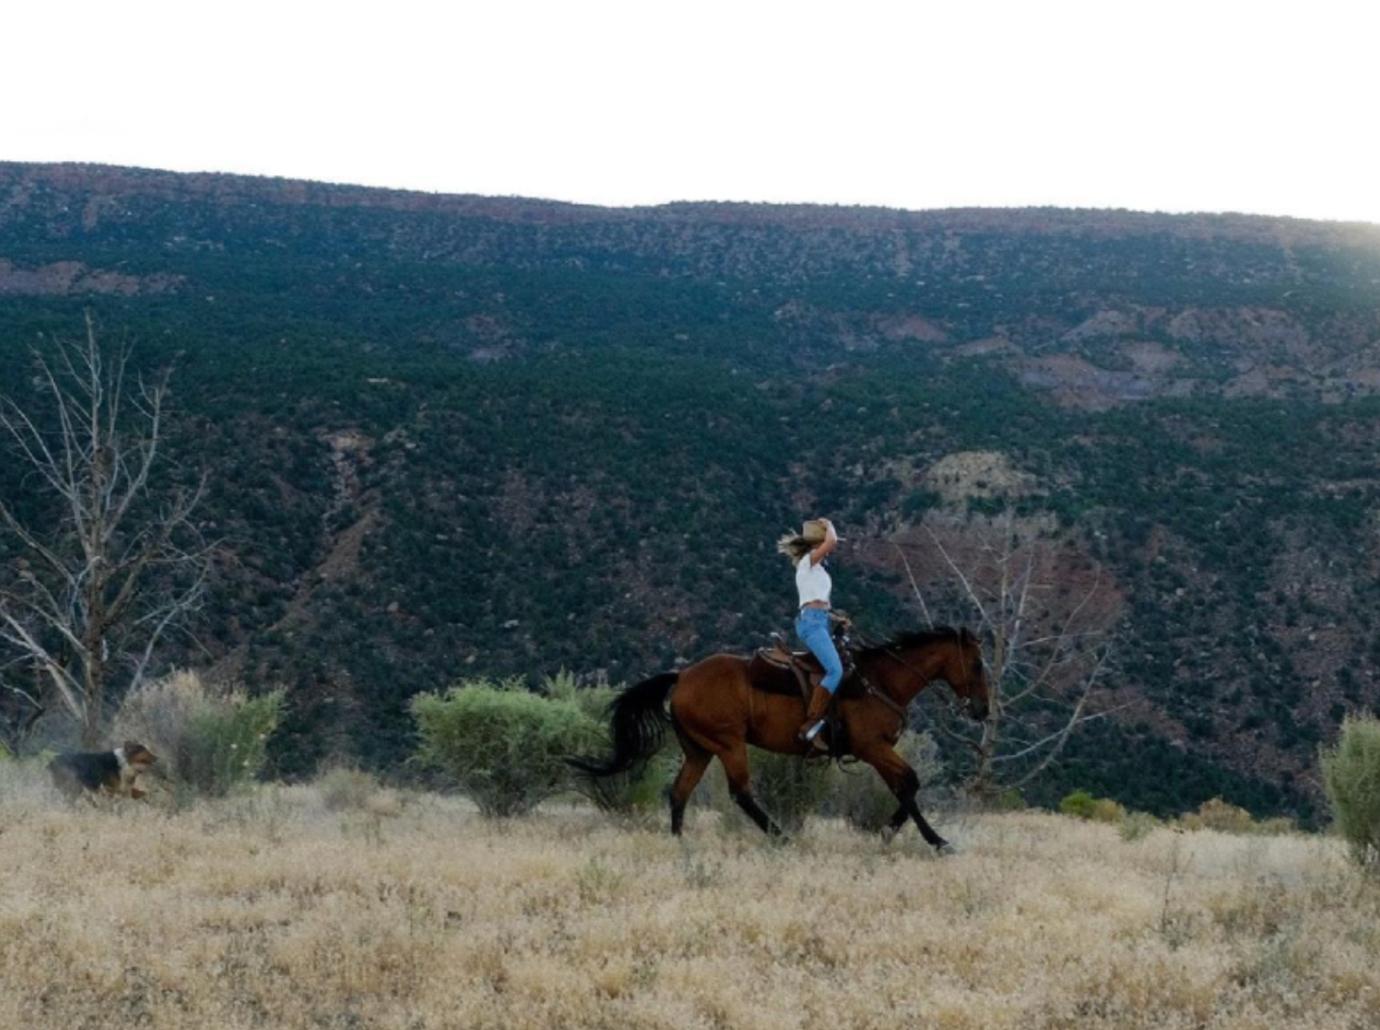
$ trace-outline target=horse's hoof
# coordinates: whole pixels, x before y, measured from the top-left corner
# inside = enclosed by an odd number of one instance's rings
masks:
[[[936,854],[941,857],[946,856],[950,856],[958,854],[958,850],[954,845],[947,841],[942,840],[934,846]]]
[[[895,827],[885,826],[880,832],[880,836],[881,840],[884,845],[890,845],[896,838],[898,831]]]

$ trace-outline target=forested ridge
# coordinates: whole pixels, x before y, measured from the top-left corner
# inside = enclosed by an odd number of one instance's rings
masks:
[[[1113,716],[1088,725],[1031,796],[1041,801],[1077,785],[1151,811],[1187,809],[1216,794],[1260,812],[1312,813],[1314,754],[1348,708],[1376,705],[1380,596],[1380,227],[1261,218],[1055,210],[911,212],[826,207],[693,204],[613,210],[508,198],[446,197],[265,179],[83,166],[0,164],[0,384],[21,402],[29,396],[29,349],[78,332],[86,308],[112,343],[128,339],[144,367],[173,363],[177,475],[211,472],[204,530],[222,541],[210,604],[165,660],[215,668],[255,689],[288,688],[288,730],[275,742],[278,771],[291,775],[332,754],[395,767],[412,747],[405,699],[469,675],[575,673],[631,681],[714,649],[747,649],[788,623],[794,596],[774,536],[807,514],[830,513],[849,539],[836,563],[837,599],[874,633],[918,621],[910,584],[893,551],[927,567],[922,529],[1013,512],[1106,571],[1118,597]],[[945,457],[998,453],[1016,474],[1009,482],[937,483],[931,472]],[[41,517],[19,464],[0,462],[0,494]]]

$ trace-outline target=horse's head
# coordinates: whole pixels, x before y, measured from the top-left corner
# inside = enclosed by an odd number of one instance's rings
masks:
[[[985,721],[990,709],[990,694],[980,642],[972,632],[964,628],[958,632],[954,647],[946,655],[942,676],[950,685],[957,696],[964,702],[966,713],[976,721]]]

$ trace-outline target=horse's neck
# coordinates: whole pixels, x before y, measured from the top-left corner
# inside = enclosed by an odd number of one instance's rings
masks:
[[[921,693],[937,675],[942,663],[937,651],[931,647],[910,649],[888,649],[873,658],[873,669],[865,671],[900,704],[905,705]]]

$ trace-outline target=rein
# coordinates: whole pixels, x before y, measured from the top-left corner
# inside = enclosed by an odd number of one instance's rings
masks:
[[[902,719],[903,725],[907,720],[907,710],[874,684],[866,674],[859,671],[859,675],[864,682],[866,694],[878,699]]]
[[[879,700],[902,720],[903,728],[908,720],[907,707],[900,704],[875,684],[855,661],[855,668],[865,687],[865,693]],[[922,682],[921,690],[928,684],[928,680],[921,671],[903,658],[889,647],[884,646],[879,649],[883,654],[897,662],[917,676]]]

